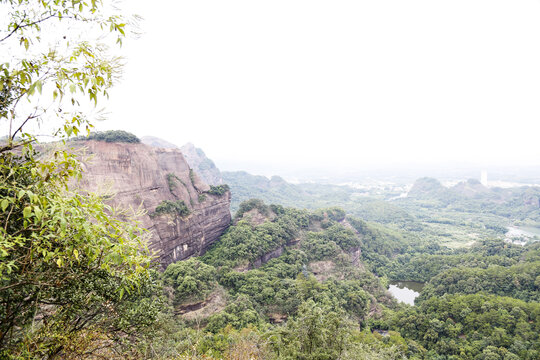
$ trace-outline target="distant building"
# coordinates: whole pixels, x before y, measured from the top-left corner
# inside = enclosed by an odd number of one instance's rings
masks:
[[[481,177],[480,181],[482,185],[487,186],[488,186],[487,170],[486,172],[486,170],[482,170],[481,173]]]

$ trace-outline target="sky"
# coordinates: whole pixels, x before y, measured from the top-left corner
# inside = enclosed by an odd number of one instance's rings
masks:
[[[224,170],[235,170],[252,165],[289,168],[344,167],[350,168],[407,166],[413,164],[467,163],[480,166],[495,165],[540,165],[540,1],[457,0],[305,1],[292,0],[254,1],[170,1],[165,4],[141,0],[123,2],[126,12],[142,15],[140,39],[128,41],[122,50],[126,63],[123,81],[113,89],[107,108],[108,120],[98,123],[98,129],[125,129],[139,136],[152,135],[180,145],[190,141],[201,148]]]

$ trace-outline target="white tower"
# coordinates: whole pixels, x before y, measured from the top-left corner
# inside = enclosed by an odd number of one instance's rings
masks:
[[[481,184],[487,187],[488,185],[487,171],[486,170],[482,170],[481,173],[481,178],[480,180]]]

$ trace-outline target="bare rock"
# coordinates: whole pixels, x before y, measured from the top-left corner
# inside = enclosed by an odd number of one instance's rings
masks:
[[[82,157],[83,169],[83,177],[78,186],[86,190],[113,196],[107,201],[112,205],[121,207],[146,210],[146,214],[141,217],[142,226],[149,230],[151,235],[150,248],[158,253],[162,266],[190,257],[202,255],[210,245],[218,239],[230,224],[231,218],[229,209],[230,201],[230,192],[218,196],[205,193],[209,188],[188,165],[181,152],[176,149],[155,148],[144,144],[110,143],[94,141],[74,142],[74,148],[85,153]],[[155,215],[155,209],[164,201],[179,202],[183,201],[189,210],[189,215],[167,214]]]
[[[227,296],[225,290],[221,287],[217,287],[206,299],[198,302],[180,305],[175,309],[175,313],[182,316],[185,320],[202,320],[206,319],[212,315],[219,312],[225,308],[227,302],[226,299]]]
[[[181,151],[189,165],[196,171],[204,182],[211,185],[218,185],[223,184],[222,176],[219,170],[216,166],[213,161],[208,158],[202,149],[195,147],[192,143],[188,143],[181,147]]]

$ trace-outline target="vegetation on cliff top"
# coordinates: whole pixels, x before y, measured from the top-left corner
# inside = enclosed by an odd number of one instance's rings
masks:
[[[141,141],[137,136],[131,133],[127,132],[123,130],[108,130],[110,131],[94,132],[90,133],[87,137],[78,137],[73,140],[86,141],[93,140],[100,141],[122,143],[140,143]]]
[[[213,195],[221,196],[230,191],[230,189],[228,185],[224,184],[220,185],[216,185],[218,186],[210,185],[210,191],[209,189],[206,193]]]

